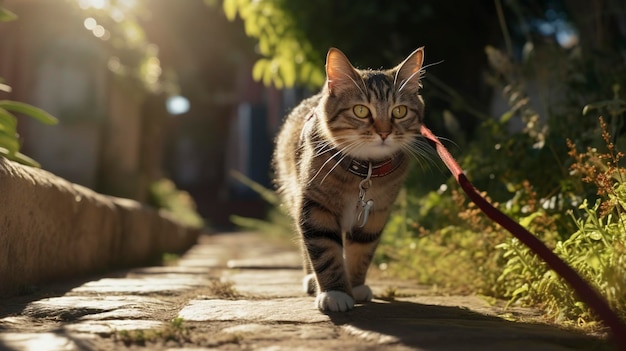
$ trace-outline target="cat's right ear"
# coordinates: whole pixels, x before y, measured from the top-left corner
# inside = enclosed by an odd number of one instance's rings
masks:
[[[406,86],[411,87],[417,92],[421,87],[421,82],[420,82],[424,57],[424,47],[420,47],[412,53],[400,64],[395,68],[396,74],[394,82],[400,91]]]
[[[343,88],[356,85],[358,88],[358,82],[362,80],[348,59],[339,49],[331,48],[328,52],[326,60],[326,82],[328,90],[331,95]]]

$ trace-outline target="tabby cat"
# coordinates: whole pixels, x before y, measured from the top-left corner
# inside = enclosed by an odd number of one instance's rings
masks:
[[[301,237],[305,271],[304,288],[310,294],[317,294],[315,305],[322,311],[345,311],[353,308],[356,301],[363,302],[372,300],[372,290],[365,283],[366,274],[391,209],[407,173],[409,156],[417,152],[416,144],[424,114],[424,103],[419,93],[423,59],[423,48],[417,49],[395,68],[388,70],[357,70],[339,49],[331,48],[327,54],[325,86],[319,94],[305,100],[290,113],[277,137],[274,158],[277,188],[294,221]]]

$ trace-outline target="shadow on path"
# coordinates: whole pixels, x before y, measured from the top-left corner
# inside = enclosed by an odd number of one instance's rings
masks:
[[[352,311],[345,313],[328,313],[329,317],[336,325],[340,325],[350,333],[372,341],[377,341],[382,344],[400,344],[414,348],[430,350],[612,350],[612,346],[608,341],[578,333],[557,328],[550,325],[508,321],[494,316],[484,315],[464,308],[422,304],[405,301],[396,301],[390,302],[377,301],[358,306]]]
[[[28,288],[32,291],[19,295],[10,297],[0,298],[0,319],[11,316],[20,315],[30,303],[46,298],[58,297],[63,296],[75,288],[76,288],[95,278],[93,277],[89,278],[86,278],[47,283],[40,286],[35,286]],[[4,328],[0,323],[0,331]]]

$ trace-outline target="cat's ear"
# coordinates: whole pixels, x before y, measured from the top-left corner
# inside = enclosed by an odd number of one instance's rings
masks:
[[[400,64],[394,69],[396,71],[394,83],[397,89],[401,90],[407,87],[412,88],[417,91],[421,88],[420,76],[424,58],[424,47],[420,47],[412,53]]]
[[[361,78],[346,56],[339,49],[331,48],[328,52],[326,60],[326,76],[327,80],[326,84],[330,94],[331,94],[345,87],[354,86],[358,86],[358,82],[360,82]]]

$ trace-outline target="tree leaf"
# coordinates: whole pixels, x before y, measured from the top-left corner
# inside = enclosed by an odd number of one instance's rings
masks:
[[[0,103],[0,107],[6,110],[25,114],[36,119],[42,123],[50,125],[58,124],[58,119],[41,109],[28,104],[23,103],[14,101],[6,100],[2,100]]]
[[[224,13],[226,16],[228,20],[232,21],[236,18],[238,6],[237,5],[238,1],[236,0],[224,0],[222,5]]]
[[[33,159],[19,152],[16,152],[13,160],[22,164],[27,165],[32,167],[41,168],[41,167],[40,163],[39,163]]]
[[[2,108],[0,108],[0,131],[4,129],[6,133],[15,132],[16,132],[17,128],[17,118],[12,114],[8,111]]]
[[[16,135],[5,134],[1,132],[0,133],[0,146],[8,151],[9,155],[13,155],[19,151],[20,146],[17,138]]]
[[[500,120],[500,122],[505,123],[507,123],[514,115],[514,111],[513,111],[510,110],[505,113],[501,115]]]
[[[286,59],[281,59],[279,65],[279,72],[285,85],[285,87],[289,88],[293,87],[296,81],[296,65],[295,61],[291,61]]]
[[[269,61],[266,59],[261,59],[257,60],[254,65],[252,71],[252,76],[255,81],[261,81],[263,78],[265,70],[268,69],[268,65]]]
[[[14,13],[6,9],[0,7],[0,22],[7,22],[15,20],[19,17]]]
[[[5,84],[4,85],[1,81],[0,83],[0,91],[3,91],[9,93],[13,90],[12,89],[9,85]]]

